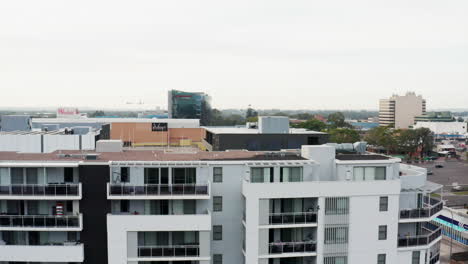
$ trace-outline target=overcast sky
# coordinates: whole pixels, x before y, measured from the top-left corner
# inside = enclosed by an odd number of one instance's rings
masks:
[[[15,0],[0,2],[0,107],[13,106],[57,106],[128,107],[127,102],[143,101],[145,105],[167,107],[167,90],[207,91],[212,97],[214,106],[220,108],[245,108],[250,104],[256,108],[311,109],[378,109],[378,99],[412,90],[428,99],[428,108],[468,108],[468,0],[393,0],[389,1],[371,0],[314,1],[287,0],[181,1],[174,0],[126,1],[79,1]]]

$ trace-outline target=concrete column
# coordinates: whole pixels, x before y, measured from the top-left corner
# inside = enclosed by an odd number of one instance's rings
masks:
[[[280,168],[279,166],[275,166],[274,169],[274,182],[280,182]]]
[[[127,232],[127,258],[134,258],[138,257],[138,233],[136,232]]]
[[[268,253],[268,237],[269,229],[259,229],[259,255],[267,255]]]
[[[258,226],[259,214],[259,199],[255,197],[246,197],[246,219],[247,219],[245,231],[246,231],[245,246],[245,263],[258,263],[259,241],[259,230]]]
[[[200,231],[199,234],[200,252],[200,256],[203,257],[209,257],[211,254],[211,248],[210,250],[211,244],[211,235],[210,231]],[[209,262],[210,261],[206,262],[209,263]]]
[[[267,199],[263,199],[259,200],[259,221],[260,225],[268,225],[269,223],[269,200]]]

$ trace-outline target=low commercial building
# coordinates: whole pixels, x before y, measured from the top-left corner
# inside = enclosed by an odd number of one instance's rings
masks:
[[[163,263],[230,264],[293,264],[438,263],[441,228],[431,223],[442,208],[442,203],[435,194],[442,186],[426,181],[426,169],[401,164],[399,159],[366,153],[338,154],[333,146],[303,146],[301,152],[264,152],[242,151],[179,153],[175,151],[131,151],[111,146],[103,144],[103,152],[85,153],[75,151],[40,154],[0,153],[0,262],[42,262],[120,264]]]
[[[1,116],[0,117],[0,131],[6,132],[15,131],[30,131],[32,126],[31,117],[27,115],[3,115]]]
[[[207,150],[214,151],[219,151],[241,149],[252,151],[277,151],[283,149],[300,149],[302,145],[320,145],[328,142],[328,134],[304,129],[295,129],[289,127],[289,119],[286,117],[259,117],[258,125],[254,126],[251,123],[244,127],[204,127],[205,131],[205,136],[203,142]]]
[[[89,127],[76,127],[69,130],[41,131],[22,131],[0,132],[0,151],[20,152],[29,153],[50,153],[59,150],[94,150],[96,145],[96,141],[102,138],[99,130],[96,130]]]
[[[107,134],[109,139],[118,140],[122,140],[126,146],[132,146],[136,147],[143,146],[201,146],[204,133],[198,119],[165,119],[143,118],[85,118],[77,119],[73,118],[67,119],[36,118],[32,120],[33,128],[39,128],[54,127],[63,128],[75,126],[91,126],[95,128],[100,128]]]
[[[431,130],[435,135],[444,135],[442,134],[451,135],[465,135],[468,133],[467,124],[466,122],[458,122],[454,121],[448,122],[426,122],[418,121],[414,126],[415,129],[420,128],[427,128]]]

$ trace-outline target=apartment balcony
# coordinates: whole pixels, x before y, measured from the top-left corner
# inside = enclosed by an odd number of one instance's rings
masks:
[[[440,263],[440,253],[437,253],[437,254],[431,257],[428,263],[429,264],[436,264]]]
[[[117,184],[108,184],[107,191],[108,195],[108,199],[114,199],[118,200],[125,199],[127,200],[134,199],[138,200],[145,199],[210,199],[210,184],[151,184],[139,185]]]
[[[422,227],[420,231],[421,235],[412,235],[408,236],[408,235],[399,234],[398,243],[398,247],[401,249],[406,249],[411,248],[411,250],[416,247],[426,248],[430,246],[441,239],[441,228],[429,223],[425,223],[423,227]]]
[[[400,209],[400,218],[399,222],[401,223],[420,222],[424,221],[428,222],[440,212],[443,208],[443,202],[437,199],[425,197],[425,201],[426,207],[422,208],[410,209]]]
[[[317,247],[317,243],[314,241],[304,241],[300,242],[279,242],[269,243],[268,248],[268,254],[267,258],[272,258],[295,257],[316,256]]]
[[[68,243],[49,245],[0,245],[0,261],[11,262],[61,262],[65,263],[76,262],[84,262],[84,253],[83,244],[72,242]]]
[[[54,215],[0,215],[0,231],[82,231],[83,227],[82,214],[78,215],[66,215],[62,216]]]
[[[80,200],[82,195],[81,188],[81,183],[77,184],[22,184],[0,185],[0,199],[7,200],[75,200]]]
[[[268,225],[265,227],[271,228],[278,228],[301,227],[313,227],[317,226],[317,212],[293,212],[291,213],[270,213],[268,221]],[[262,224],[261,227],[264,227]]]
[[[168,245],[166,246],[138,246],[138,258],[169,258],[174,261],[174,258],[183,259],[198,257],[200,256],[200,245]]]

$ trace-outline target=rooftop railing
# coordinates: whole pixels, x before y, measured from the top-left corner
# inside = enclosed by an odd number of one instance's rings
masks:
[[[423,226],[421,231],[426,234],[414,236],[411,236],[399,235],[398,243],[398,247],[408,247],[421,246],[428,245],[435,240],[441,236],[441,228],[429,223],[427,223]]]
[[[208,191],[209,187],[208,184],[152,184],[138,185],[116,184],[110,184],[109,189],[109,196],[148,196],[155,195],[160,196],[191,195],[208,195]]]
[[[80,215],[63,215],[65,216],[51,215],[0,215],[0,227],[21,227],[44,228],[75,228],[80,227]]]
[[[310,224],[317,223],[317,213],[315,212],[299,212],[295,213],[271,213],[269,216],[269,224],[273,225],[294,224]]]
[[[164,257],[198,257],[200,254],[200,250],[199,245],[170,245],[166,246],[138,246],[138,257],[153,257],[157,258]]]
[[[12,184],[10,185],[0,185],[0,195],[7,195],[30,196],[77,196],[81,193],[79,193],[80,184]]]
[[[269,254],[274,254],[293,253],[309,253],[316,252],[316,242],[314,241],[310,241],[308,242],[278,242],[270,243],[269,246]]]
[[[431,198],[426,197],[424,200],[426,204],[426,207],[422,208],[408,209],[404,209],[400,210],[400,219],[422,218],[427,218],[432,216],[436,214],[442,210],[443,208],[443,202],[439,200]]]

